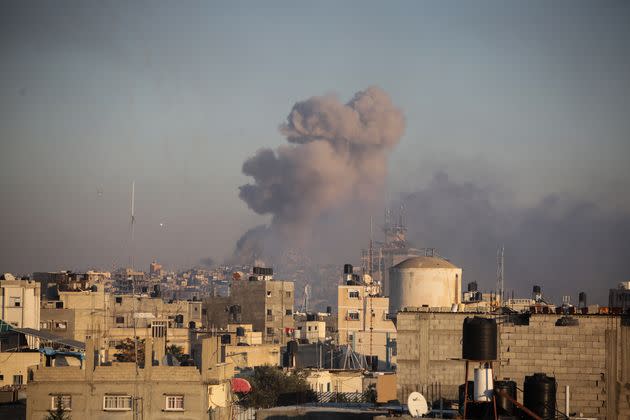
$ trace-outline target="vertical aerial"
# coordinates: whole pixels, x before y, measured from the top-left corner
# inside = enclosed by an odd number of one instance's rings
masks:
[[[496,299],[499,304],[503,302],[504,298],[504,246],[500,246],[497,251],[497,276],[496,295]]]

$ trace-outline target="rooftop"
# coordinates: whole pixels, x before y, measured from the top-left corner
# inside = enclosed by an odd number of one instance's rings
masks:
[[[437,257],[425,256],[419,256],[406,259],[393,267],[399,269],[422,268],[460,268],[453,264],[449,261],[445,259]]]

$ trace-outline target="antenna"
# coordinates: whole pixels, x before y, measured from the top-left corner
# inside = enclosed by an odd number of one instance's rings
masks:
[[[137,334],[136,305],[136,299],[135,295],[136,293],[134,269],[134,244],[135,206],[135,181],[132,181],[131,204],[130,233],[131,237],[130,252],[131,273],[132,296],[132,317],[133,323],[134,345],[135,364],[136,376],[139,376],[138,367],[138,339]]]
[[[368,273],[371,277],[372,276],[373,266],[373,219],[371,215],[370,220],[370,238],[369,242],[368,263]]]
[[[504,296],[504,247],[503,245],[497,249],[497,281],[496,290],[497,302],[502,303]]]

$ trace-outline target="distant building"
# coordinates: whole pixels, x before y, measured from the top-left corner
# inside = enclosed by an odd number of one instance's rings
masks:
[[[369,275],[360,276],[352,272],[352,266],[347,264],[344,268],[346,278],[343,285],[338,286],[338,341],[340,345],[350,345],[353,350],[361,355],[378,357],[380,367],[387,367],[394,362],[393,345],[396,338],[396,328],[392,320],[388,318],[389,298],[380,295],[380,286],[372,280]]]
[[[614,308],[620,308],[624,311],[630,309],[630,281],[619,283],[617,289],[610,289],[609,294],[609,307]]]
[[[0,279],[0,319],[13,327],[39,329],[40,323],[40,284],[34,281],[28,280],[19,280],[10,274],[6,272]],[[38,344],[37,339],[31,337],[28,339],[30,348],[37,348]]]
[[[226,328],[229,323],[243,323],[252,324],[254,331],[261,331],[263,335],[263,342],[269,344],[284,344],[293,338],[295,325],[293,317],[294,299],[294,283],[290,281],[274,280],[272,268],[254,267],[253,272],[248,279],[232,280],[230,296],[226,297],[212,296],[203,299],[203,309],[205,313],[205,325],[209,327]]]
[[[123,341],[134,336],[134,320],[135,318],[136,335],[142,338],[154,338],[165,337],[169,342],[182,347],[185,353],[189,351],[189,329],[202,327],[202,301],[166,301],[146,295],[137,295],[133,296],[129,294],[117,295],[106,292],[99,286],[94,290],[75,292],[59,292],[59,300],[44,302],[42,306],[40,326],[43,330],[59,336],[80,341],[93,338],[101,352],[113,352],[115,347]]]
[[[157,278],[162,277],[163,273],[163,269],[161,264],[160,264],[155,261],[153,261],[150,265],[149,274],[151,278]]]

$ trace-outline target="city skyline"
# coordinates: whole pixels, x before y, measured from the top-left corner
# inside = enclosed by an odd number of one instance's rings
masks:
[[[269,222],[269,215],[255,215],[239,197],[239,187],[253,181],[240,170],[244,162],[262,148],[276,148],[286,142],[279,130],[295,103],[333,92],[343,103],[370,86],[380,86],[405,116],[405,132],[388,159],[385,197],[375,218],[389,202],[406,204],[411,241],[417,246],[435,247],[464,269],[463,279],[493,287],[496,247],[506,242],[506,281],[527,291],[531,282],[560,281],[558,290],[575,280],[577,287],[605,290],[627,279],[630,223],[629,122],[625,114],[630,88],[629,28],[630,7],[622,2],[530,2],[483,2],[467,5],[451,2],[362,3],[301,5],[273,1],[264,7],[247,3],[203,4],[62,2],[53,4],[5,3],[0,19],[0,49],[5,67],[0,82],[0,119],[1,270],[20,273],[129,264],[129,208],[132,181],[136,183],[136,235],[134,249],[137,266],[146,267],[153,258],[177,268],[193,266],[208,256],[219,262],[231,257],[238,239],[249,229]],[[369,214],[362,214],[349,229],[343,251],[331,264],[357,261],[369,235]],[[540,269],[526,266],[527,261],[542,262]]]

